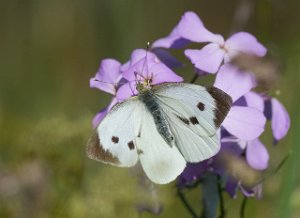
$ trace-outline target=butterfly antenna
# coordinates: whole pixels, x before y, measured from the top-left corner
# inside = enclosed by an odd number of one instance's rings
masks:
[[[132,86],[131,87],[131,82],[129,82],[129,87],[132,93],[133,96],[135,94]]]
[[[114,83],[101,81],[97,79],[95,79],[93,80],[101,83],[102,83],[114,85],[116,86],[120,84],[118,83]]]
[[[96,81],[100,83],[108,84],[113,85],[116,87],[121,86],[119,85],[123,85],[127,83],[127,81],[123,81],[123,83],[121,79],[118,83],[107,82],[98,80],[99,79],[94,79],[94,81]]]
[[[136,84],[140,82],[139,81],[137,77],[138,75],[140,76],[142,76],[137,73],[139,72],[135,71],[134,72],[135,80],[134,81]]]
[[[142,69],[142,71],[143,73],[146,67],[147,67],[146,71],[147,69],[147,78],[149,78],[149,74],[148,76],[149,71],[147,62],[148,60],[148,54],[150,46],[150,42],[147,42],[146,47],[146,53]]]

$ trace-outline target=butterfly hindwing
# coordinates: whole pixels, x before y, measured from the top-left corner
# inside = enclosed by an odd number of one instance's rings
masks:
[[[192,84],[178,83],[167,83],[156,87],[153,89],[156,96],[162,109],[166,115],[172,131],[175,137],[176,144],[183,155],[188,162],[198,162],[209,158],[218,152],[220,148],[220,144],[216,132],[222,122],[226,116],[231,106],[231,98],[224,92],[214,87],[208,88]]]
[[[107,163],[118,166],[129,167],[135,165],[138,159],[137,150],[135,139],[138,133],[141,123],[140,118],[141,120],[140,110],[144,108],[142,103],[138,101],[137,97],[133,97],[125,101],[114,106],[111,110],[101,122],[96,129],[95,132],[91,138],[88,143],[87,151],[87,155],[92,159]]]
[[[186,162],[176,146],[171,146],[168,144],[166,142],[158,132],[152,115],[145,109],[143,114],[143,118],[140,131],[140,135],[136,139],[137,144],[138,148],[139,158],[142,166],[146,174],[152,181],[156,183],[163,184],[168,183],[174,180],[185,168]]]

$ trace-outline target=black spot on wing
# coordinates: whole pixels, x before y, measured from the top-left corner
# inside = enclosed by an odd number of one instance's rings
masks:
[[[195,117],[190,117],[190,122],[194,125],[199,124],[199,122],[197,118]]]
[[[228,94],[221,90],[215,87],[206,87],[207,90],[214,99],[216,104],[216,108],[214,112],[215,114],[214,123],[217,128],[219,128],[221,124],[227,115],[231,107],[232,103],[232,99]]]
[[[88,157],[94,160],[100,161],[102,162],[114,164],[118,164],[120,163],[118,158],[116,157],[106,149],[106,151],[103,147],[101,143],[97,132],[95,132],[89,140],[88,143],[86,152]]]
[[[188,125],[189,125],[189,120],[185,118],[178,116],[177,116],[179,120],[180,120],[184,123]]]
[[[129,141],[131,142],[128,142],[128,146],[130,150],[133,150],[135,147],[133,141]]]
[[[200,111],[204,111],[205,109],[205,105],[201,102],[200,101],[197,105],[197,106]]]
[[[113,143],[117,144],[119,142],[119,138],[117,136],[113,136],[111,139]]]

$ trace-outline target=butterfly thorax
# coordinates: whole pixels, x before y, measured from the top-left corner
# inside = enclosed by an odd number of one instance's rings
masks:
[[[172,134],[170,129],[169,124],[160,106],[159,106],[157,98],[153,93],[151,89],[144,89],[143,91],[139,93],[138,97],[145,105],[148,110],[152,115],[157,129],[159,133],[167,143],[171,146],[174,144],[174,138]]]

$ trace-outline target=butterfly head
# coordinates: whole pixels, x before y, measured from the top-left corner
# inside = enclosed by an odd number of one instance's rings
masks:
[[[141,93],[151,89],[152,85],[151,86],[152,80],[153,79],[142,79],[144,80],[137,81],[136,88],[139,93]]]

